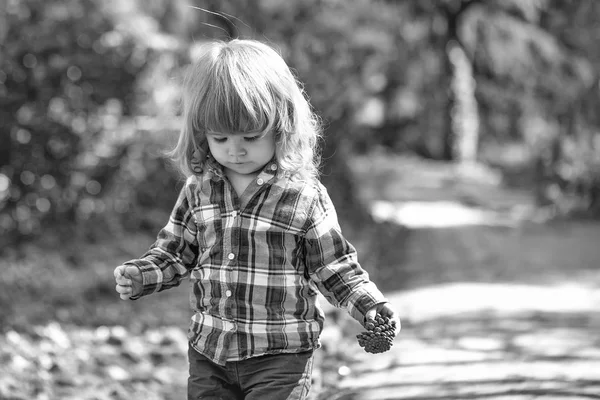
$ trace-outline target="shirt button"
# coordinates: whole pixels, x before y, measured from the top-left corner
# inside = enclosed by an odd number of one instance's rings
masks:
[[[274,171],[278,169],[276,168],[278,168],[276,164],[272,164],[270,167],[270,169]]]
[[[229,252],[228,257],[229,260],[233,260],[235,257],[236,256],[232,253],[230,253]]]
[[[231,290],[227,290],[225,293],[227,297],[231,297],[232,293]]]
[[[256,182],[257,182],[258,185],[262,185],[264,182],[264,181],[262,178],[258,178]]]
[[[238,213],[235,209],[233,212],[232,210],[232,214],[233,218],[237,217]]]

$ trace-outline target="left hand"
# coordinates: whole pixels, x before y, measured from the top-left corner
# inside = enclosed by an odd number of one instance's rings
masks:
[[[395,321],[395,335],[397,336],[401,329],[401,323],[399,318],[392,306],[389,302],[388,302],[378,304],[367,311],[365,315],[365,324],[370,320],[374,320],[376,315],[379,314],[384,317],[387,317],[394,321]]]

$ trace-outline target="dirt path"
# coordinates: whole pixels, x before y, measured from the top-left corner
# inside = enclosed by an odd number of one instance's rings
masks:
[[[324,336],[325,348],[321,362],[319,400],[342,399],[346,400],[505,399],[573,399],[600,398],[600,340],[597,334],[600,328],[600,289],[588,285],[544,287],[474,284],[470,285],[446,285],[393,296],[392,300],[407,317],[401,334],[390,351],[379,355],[366,354],[357,344],[354,335],[360,331],[346,316],[341,316],[337,326],[330,325]]]

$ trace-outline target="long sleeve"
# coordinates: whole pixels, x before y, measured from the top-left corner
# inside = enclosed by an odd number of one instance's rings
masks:
[[[362,268],[358,262],[356,250],[344,237],[339,226],[335,209],[331,200],[325,188],[322,186],[311,207],[305,238],[305,260],[311,280],[315,282],[320,291],[332,305],[346,309],[354,319],[362,323],[367,311],[375,305],[387,301],[373,282],[369,280],[368,273]]]
[[[161,229],[154,244],[150,248],[141,258],[128,261],[124,265],[134,265],[142,271],[143,289],[141,294],[131,298],[134,299],[179,285],[182,280],[188,276],[189,272],[195,265],[198,253],[198,245],[196,236],[197,230],[196,224],[192,214],[189,200],[190,192],[189,181],[181,190],[168,222],[165,227]]]

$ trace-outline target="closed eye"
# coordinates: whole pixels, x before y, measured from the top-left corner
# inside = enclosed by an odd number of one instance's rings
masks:
[[[222,143],[226,142],[227,138],[225,137],[222,138],[214,137],[213,136],[212,140],[218,143]]]
[[[257,140],[261,138],[261,136],[254,136],[250,137],[244,137],[244,140],[248,142],[252,142]]]

